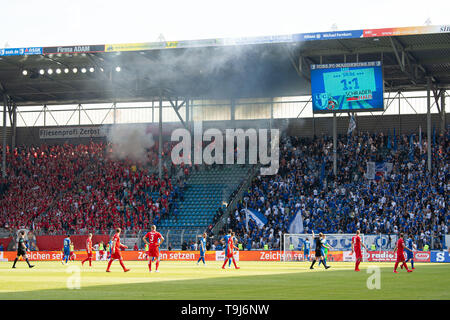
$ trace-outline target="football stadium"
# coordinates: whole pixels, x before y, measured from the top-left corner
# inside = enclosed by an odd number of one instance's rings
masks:
[[[450,25],[427,25],[423,26],[302,33],[253,37],[124,43],[84,44],[0,49],[1,144],[0,211],[0,300],[188,300],[450,300],[449,168],[450,134],[446,105],[450,103]]]

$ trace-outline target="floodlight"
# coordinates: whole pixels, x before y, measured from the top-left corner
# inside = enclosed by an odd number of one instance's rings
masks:
[[[47,72],[50,76],[53,72],[53,71],[51,68],[47,70]]]
[[[44,69],[40,69],[39,73],[42,75],[44,75],[45,71]]]
[[[86,73],[86,68],[82,68],[81,71],[82,73]]]
[[[95,70],[92,66],[89,70],[92,74]]]
[[[77,73],[78,71],[78,69],[76,68],[74,68],[72,69],[73,73]]]
[[[61,69],[57,68],[56,71],[57,74],[60,74],[61,73]]]
[[[115,68],[116,72],[120,72],[121,70],[120,66],[118,66]]]
[[[23,70],[22,73],[25,77],[28,73],[28,71],[27,70]]]

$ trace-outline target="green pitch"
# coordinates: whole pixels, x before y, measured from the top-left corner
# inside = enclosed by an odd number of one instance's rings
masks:
[[[416,269],[412,274],[398,268],[399,274],[393,274],[393,263],[361,263],[361,272],[353,272],[354,263],[329,263],[333,267],[327,270],[316,266],[314,270],[309,270],[309,262],[239,262],[240,270],[230,269],[221,270],[221,262],[208,262],[206,266],[198,265],[194,262],[176,262],[162,261],[160,265],[160,273],[149,273],[146,262],[126,261],[125,265],[132,270],[127,273],[123,272],[118,262],[114,262],[110,273],[105,272],[107,262],[93,262],[93,267],[81,266],[81,262],[72,262],[67,267],[58,262],[34,262],[36,267],[29,270],[25,262],[19,261],[16,269],[11,269],[12,262],[0,262],[0,299],[162,299],[166,300],[193,299],[252,299],[298,300],[305,299],[450,299],[450,264],[416,264]],[[367,267],[380,266],[380,289],[367,289],[368,277],[375,275],[367,273]]]

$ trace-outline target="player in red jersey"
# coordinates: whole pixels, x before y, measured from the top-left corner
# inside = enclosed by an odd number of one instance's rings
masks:
[[[369,251],[368,250],[364,243],[361,242],[360,234],[360,230],[356,230],[356,235],[352,237],[352,250],[351,254],[355,253],[356,262],[355,267],[355,271],[360,271],[359,266],[359,265],[362,260],[361,245],[365,248],[366,251]]]
[[[111,257],[108,264],[106,272],[110,272],[110,267],[112,263],[117,258],[125,273],[126,272],[130,271],[130,269],[127,269],[123,263],[123,259],[119,250],[128,248],[128,247],[120,243],[120,237],[121,229],[117,228],[114,236],[112,240],[111,255]]]
[[[234,249],[238,250],[238,249],[235,245],[235,233],[233,232],[231,232],[231,236],[229,237],[227,241],[227,245],[226,258],[222,267],[222,269],[225,269],[225,266],[228,260],[231,259],[236,269],[240,269],[240,267],[237,267],[234,257],[233,252],[234,254]]]
[[[146,234],[143,238],[143,241],[147,244],[149,249],[148,250],[147,256],[149,260],[148,266],[149,268],[150,273],[151,271],[151,266],[153,259],[156,259],[156,268],[155,272],[159,272],[158,268],[160,260],[159,255],[159,246],[163,243],[164,239],[164,238],[160,233],[156,231],[156,227],[157,226],[153,225],[151,227],[151,231]]]
[[[89,233],[88,237],[86,241],[86,244],[87,258],[82,261],[82,267],[84,263],[84,262],[89,261],[89,265],[91,268],[92,258],[92,253],[93,255],[92,248],[92,233]]]
[[[401,262],[403,267],[405,267],[407,271],[408,272],[412,272],[412,270],[409,270],[405,261],[404,253],[404,249],[410,250],[404,245],[403,233],[401,233],[396,245],[396,246],[394,249],[394,253],[397,252],[397,258],[394,269],[394,273],[398,273],[397,268],[399,263]]]

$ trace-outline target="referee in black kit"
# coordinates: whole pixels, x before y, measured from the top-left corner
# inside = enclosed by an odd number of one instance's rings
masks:
[[[19,237],[17,249],[17,255],[14,261],[12,268],[16,268],[15,265],[21,255],[26,261],[29,267],[30,268],[34,267],[34,265],[30,265],[27,255],[27,246],[26,248],[24,237],[25,233],[24,231],[20,231],[19,233]]]
[[[322,241],[323,235],[321,231],[318,236],[315,236],[314,231],[312,231],[312,233],[315,243],[315,258],[312,262],[310,269],[314,269],[313,267],[316,262],[317,261],[322,260],[322,262],[324,265],[325,269],[327,269],[331,267],[326,265],[326,261],[322,255]]]

